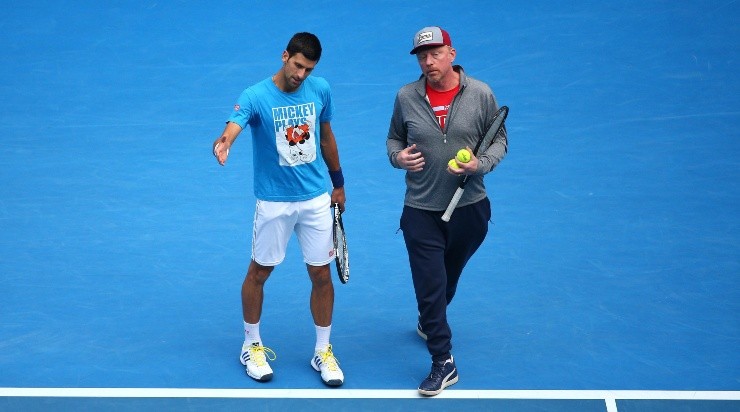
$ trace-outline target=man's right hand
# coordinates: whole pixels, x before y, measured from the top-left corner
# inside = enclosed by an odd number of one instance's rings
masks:
[[[215,140],[213,144],[213,153],[220,165],[224,166],[226,161],[229,154],[230,145],[227,143],[225,135]]]

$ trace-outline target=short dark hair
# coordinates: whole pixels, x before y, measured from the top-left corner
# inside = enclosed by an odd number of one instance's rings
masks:
[[[305,32],[301,32],[295,34],[290,40],[286,48],[289,57],[301,52],[306,58],[312,61],[318,62],[321,56],[322,48],[319,40],[317,36],[311,33]]]

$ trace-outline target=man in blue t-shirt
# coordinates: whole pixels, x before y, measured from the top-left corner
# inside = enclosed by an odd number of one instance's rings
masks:
[[[284,259],[289,238],[296,233],[312,284],[310,306],[316,330],[316,342],[311,364],[328,386],[340,386],[343,382],[344,376],[333,353],[330,337],[334,299],[334,292],[329,264],[334,258],[332,231],[331,205],[336,204],[344,212],[345,196],[336,140],[330,124],[334,109],[330,87],[322,77],[309,77],[321,57],[321,44],[315,35],[303,32],[293,35],[282,55],[282,65],[276,74],[244,90],[240,96],[222,134],[213,144],[213,153],[221,166],[225,165],[231,147],[240,132],[249,125],[252,134],[254,177],[254,193],[257,200],[254,221],[251,261],[241,291],[245,338],[241,351],[240,360],[249,376],[260,382],[269,381],[274,374],[267,360],[275,360],[274,352],[263,345],[259,330],[263,299],[263,287],[274,268]],[[324,164],[328,169],[333,187],[330,197],[327,193]]]

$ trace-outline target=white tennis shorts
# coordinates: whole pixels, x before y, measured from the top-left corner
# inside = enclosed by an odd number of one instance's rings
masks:
[[[312,266],[324,266],[334,259],[332,231],[333,222],[330,206],[331,198],[325,193],[313,199],[295,202],[274,202],[257,200],[254,220],[252,246],[252,259],[259,264],[265,266],[276,266],[284,260],[289,240],[293,232],[295,232],[302,251],[303,258],[305,263]]]

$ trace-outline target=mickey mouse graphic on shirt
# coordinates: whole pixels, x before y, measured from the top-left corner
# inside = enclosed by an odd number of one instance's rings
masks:
[[[296,166],[313,162],[317,157],[317,149],[316,112],[314,102],[304,104],[272,108],[277,150],[281,166]]]
[[[303,124],[296,126],[289,126],[285,131],[285,138],[288,142],[290,159],[294,162],[301,161],[305,163],[311,162],[316,156],[315,150],[309,151],[305,145],[310,138],[311,140],[311,130],[308,124]]]

